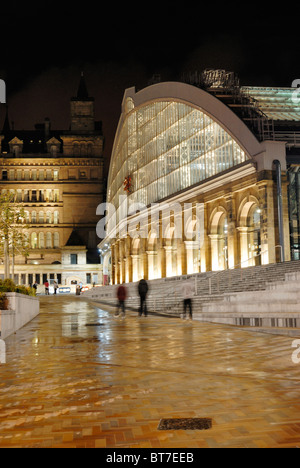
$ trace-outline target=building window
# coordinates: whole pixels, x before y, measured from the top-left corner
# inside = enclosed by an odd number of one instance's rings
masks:
[[[33,232],[31,235],[31,248],[33,249],[37,249],[38,245],[38,238],[37,233]]]
[[[29,224],[30,220],[29,222],[29,212],[28,211],[24,211],[25,219],[25,223]]]
[[[52,236],[51,232],[47,232],[46,239],[46,245],[47,249],[51,249],[52,247]]]
[[[19,203],[23,202],[22,201],[22,190],[18,189],[17,188],[16,197],[16,201]]]
[[[41,211],[39,213],[39,223],[42,224],[44,223],[44,213],[45,212]]]
[[[54,202],[57,203],[59,202],[59,190],[54,190]]]
[[[58,211],[54,211],[54,221],[53,219],[54,224],[58,224],[59,222],[59,213]]]
[[[46,222],[47,224],[51,224],[52,222],[52,215],[50,211],[49,210],[46,214]]]
[[[44,234],[45,233],[41,232],[39,234],[39,247],[40,249],[44,249],[45,247],[45,241]]]
[[[7,170],[3,170],[2,173],[2,179],[3,181],[7,181],[8,179],[8,174]]]
[[[77,265],[78,263],[78,258],[77,254],[71,254],[70,257],[71,265]]]
[[[55,232],[54,235],[54,248],[59,248],[59,233]]]

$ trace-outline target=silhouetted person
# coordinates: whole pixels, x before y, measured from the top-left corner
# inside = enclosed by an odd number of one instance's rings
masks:
[[[127,296],[127,291],[124,285],[123,284],[118,287],[117,291],[118,307],[115,316],[119,316],[119,310],[121,307],[123,317],[125,317],[125,303]]]
[[[184,302],[184,308],[183,319],[187,317],[186,316],[187,308],[189,308],[189,316],[191,320],[192,318],[192,296],[194,296],[194,284],[193,284],[189,281],[184,281],[182,287],[182,291]]]
[[[139,316],[142,316],[144,312],[145,318],[147,315],[147,310],[146,299],[148,291],[148,285],[145,279],[141,279],[138,286],[138,291],[140,298],[140,305]]]

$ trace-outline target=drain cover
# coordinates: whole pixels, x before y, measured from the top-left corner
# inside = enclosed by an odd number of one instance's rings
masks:
[[[161,419],[160,424],[159,422],[158,430],[207,430],[212,428],[212,419],[208,418],[178,418],[176,419]]]
[[[104,326],[104,324],[100,323],[86,323],[85,326],[96,326],[94,327],[100,326]]]

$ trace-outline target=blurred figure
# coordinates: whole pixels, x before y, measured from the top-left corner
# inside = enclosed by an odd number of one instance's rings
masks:
[[[139,316],[142,316],[144,312],[145,317],[147,317],[147,310],[146,299],[149,288],[148,289],[148,284],[145,279],[141,279],[138,286],[138,291],[140,298],[140,305]]]
[[[35,282],[32,287],[33,287],[34,291],[35,291],[35,295],[37,295],[37,289],[38,285],[37,282]]]
[[[182,289],[182,293],[184,301],[183,302],[184,308],[184,312],[182,316],[183,319],[187,318],[186,317],[187,308],[189,308],[189,317],[192,321],[192,298],[194,295],[194,282],[192,283],[193,282],[187,280],[183,282]]]
[[[49,283],[47,279],[45,283],[44,282],[45,290],[45,295],[49,295]]]
[[[57,282],[55,280],[54,283],[54,294],[56,295],[57,294],[58,286]]]
[[[118,287],[117,291],[118,307],[117,311],[115,315],[117,318],[119,315],[119,311],[121,307],[121,309],[123,318],[124,316],[125,318],[125,303],[127,296],[127,290],[124,285],[125,284],[123,284]]]

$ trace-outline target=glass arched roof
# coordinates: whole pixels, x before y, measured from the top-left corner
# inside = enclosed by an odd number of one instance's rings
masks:
[[[119,208],[119,197],[126,194],[132,203],[137,202],[142,203],[146,206],[177,193],[244,162],[250,158],[240,146],[224,128],[201,110],[197,109],[186,103],[172,100],[157,100],[136,108],[128,101],[126,108],[127,112],[115,142],[113,151],[108,184],[108,202],[114,204],[115,208]]]

